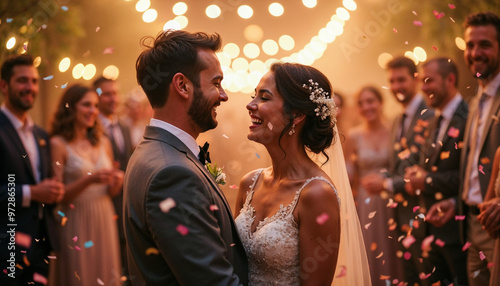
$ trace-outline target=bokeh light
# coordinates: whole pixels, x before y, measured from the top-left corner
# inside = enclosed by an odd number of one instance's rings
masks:
[[[314,8],[317,4],[317,0],[302,0],[303,5],[308,8]]]
[[[180,29],[183,29],[187,27],[188,23],[188,18],[184,16],[178,16],[176,17],[175,17],[174,21],[177,21],[179,23]]]
[[[455,39],[455,43],[457,47],[461,50],[465,50],[466,46],[466,44],[464,40],[460,37],[456,37]]]
[[[336,13],[340,19],[344,20],[345,21],[349,20],[350,16],[349,12],[344,8],[340,7],[336,9]]]
[[[284,50],[289,51],[293,49],[295,45],[295,41],[294,40],[291,36],[287,35],[283,35],[279,38],[279,42],[278,40],[280,47]]]
[[[205,13],[207,16],[208,17],[214,19],[220,16],[221,12],[221,11],[220,7],[214,4],[212,5],[210,5],[206,8]]]
[[[268,39],[264,41],[262,45],[262,48],[264,52],[265,53],[272,56],[277,54],[279,50],[279,47],[275,40]]]
[[[260,50],[259,46],[254,43],[248,43],[244,46],[243,50],[243,54],[244,52],[245,56],[251,59],[253,59],[259,56],[260,52]]]
[[[173,13],[178,16],[180,15],[184,15],[187,11],[188,7],[186,3],[182,2],[177,2],[172,8]]]
[[[223,51],[225,53],[232,59],[237,58],[240,52],[240,48],[234,43],[229,43],[224,46]]]
[[[92,79],[95,75],[96,73],[96,68],[94,64],[87,64],[84,68],[82,74],[83,79],[88,80]]]
[[[72,71],[72,75],[74,79],[80,79],[83,75],[83,71],[85,66],[81,63],[78,64],[74,66]]]
[[[270,3],[268,10],[269,8],[269,13],[273,16],[277,17],[281,16],[284,12],[284,7],[279,3],[274,2],[276,3]]]
[[[16,42],[16,38],[15,37],[11,37],[7,42],[6,44],[6,48],[9,50],[11,49],[15,46]]]
[[[119,68],[114,65],[108,65],[103,71],[103,77],[113,80],[115,80],[118,78],[119,74]]]
[[[70,58],[68,57],[66,57],[62,59],[59,64],[59,71],[61,72],[65,72],[69,69],[71,62]]]
[[[244,19],[248,19],[252,17],[253,15],[253,10],[250,6],[246,5],[242,5],[238,8],[237,12],[240,17]]]
[[[163,29],[164,31],[172,29],[173,30],[177,30],[181,29],[181,25],[178,21],[174,20],[169,20],[164,24]]]
[[[150,0],[141,0],[137,2],[135,7],[137,12],[143,12],[147,10],[150,6],[151,4]]]
[[[262,28],[260,26],[253,24],[252,25],[248,25],[244,30],[244,36],[247,41],[252,42],[257,42],[261,41],[264,33]]]
[[[387,53],[384,52],[378,56],[378,65],[383,69],[385,69],[388,62],[393,59],[393,56],[391,54]]]
[[[343,0],[343,6],[347,9],[351,11],[353,11],[357,9],[357,4],[352,0]]]
[[[142,17],[143,21],[147,23],[151,23],[151,22],[155,21],[158,15],[157,11],[154,9],[149,9],[144,12]]]
[[[422,47],[418,47],[418,46],[414,48],[413,53],[420,63],[426,61],[427,57],[427,55],[425,51]]]

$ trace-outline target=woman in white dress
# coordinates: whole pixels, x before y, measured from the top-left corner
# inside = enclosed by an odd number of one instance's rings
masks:
[[[349,248],[348,243],[341,238],[346,222],[342,214],[340,197],[329,176],[308,156],[307,152],[321,153],[332,144],[336,135],[335,122],[335,104],[330,97],[332,93],[329,79],[315,68],[298,64],[282,63],[275,63],[257,86],[255,97],[247,106],[251,119],[248,138],[265,146],[272,160],[272,166],[251,172],[242,178],[236,204],[237,215],[236,224],[249,259],[249,285],[330,285],[335,276],[341,278],[348,272],[354,274],[355,269],[342,268],[336,272],[339,255],[343,247]],[[368,276],[368,280],[356,285],[369,285],[369,273],[355,273],[359,276]],[[343,159],[341,148],[334,154],[339,157],[331,160]],[[358,270],[369,272],[360,265]],[[355,209],[350,218],[356,217]]]
[[[98,111],[98,97],[96,92],[87,87],[79,85],[73,85],[66,90],[59,102],[52,125],[51,144],[52,151],[53,167],[57,177],[65,184],[65,194],[61,203],[57,206],[55,215],[60,219],[58,234],[60,248],[57,254],[56,269],[53,269],[51,285],[121,285],[121,268],[117,229],[114,210],[111,197],[120,192],[123,179],[123,172],[113,167],[112,154],[112,148],[109,139],[103,136],[97,119]]]

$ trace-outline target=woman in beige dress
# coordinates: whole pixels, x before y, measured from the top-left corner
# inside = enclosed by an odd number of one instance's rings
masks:
[[[60,248],[57,254],[56,270],[53,276],[56,285],[121,285],[121,269],[117,230],[111,197],[120,192],[123,179],[123,172],[113,167],[111,142],[102,135],[97,119],[98,115],[98,95],[92,90],[82,85],[75,85],[68,88],[58,104],[52,125],[51,142],[53,166],[56,175],[65,185],[66,192],[62,201],[56,208],[56,217],[60,219],[58,234]]]
[[[386,281],[392,281],[400,278],[402,272],[399,269],[396,253],[397,249],[397,235],[395,231],[394,213],[393,208],[389,207],[390,202],[388,193],[374,194],[369,194],[363,186],[363,177],[370,174],[380,172],[389,167],[389,157],[392,153],[389,149],[390,130],[383,115],[383,98],[379,90],[372,86],[365,86],[356,94],[356,103],[362,120],[362,124],[350,130],[347,136],[346,149],[347,164],[355,198],[356,205],[361,226],[370,268],[372,285],[386,285]]]

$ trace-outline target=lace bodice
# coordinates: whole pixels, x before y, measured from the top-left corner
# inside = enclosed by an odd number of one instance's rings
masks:
[[[247,195],[244,205],[235,221],[244,247],[247,253],[249,264],[249,285],[300,285],[299,244],[299,233],[298,224],[294,221],[293,212],[298,201],[301,192],[312,180],[322,180],[331,185],[337,195],[337,191],[329,181],[322,177],[315,177],[308,179],[296,193],[292,202],[286,206],[280,205],[280,209],[272,217],[267,217],[258,223],[256,230],[252,234],[251,227],[255,219],[255,210],[251,204],[255,185],[263,169],[261,169],[255,175]]]

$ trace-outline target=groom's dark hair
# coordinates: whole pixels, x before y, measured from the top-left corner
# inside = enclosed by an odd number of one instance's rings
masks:
[[[141,39],[141,45],[147,48],[139,56],[136,62],[137,79],[138,83],[143,89],[147,96],[150,103],[153,108],[159,108],[164,106],[168,97],[168,88],[174,75],[179,72],[183,74],[198,88],[200,87],[199,78],[199,73],[207,67],[198,57],[198,49],[209,49],[215,52],[219,50],[221,46],[221,41],[220,36],[216,33],[210,35],[202,32],[192,33],[180,30],[168,30],[162,32],[154,39],[151,37],[145,37]],[[152,45],[147,43],[153,40]]]

